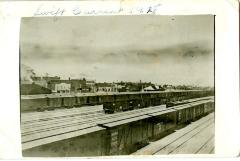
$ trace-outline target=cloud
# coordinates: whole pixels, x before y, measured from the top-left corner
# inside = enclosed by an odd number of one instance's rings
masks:
[[[21,25],[21,62],[25,63],[41,73],[51,73],[54,75],[61,75],[67,77],[71,75],[77,76],[82,75],[95,77],[98,80],[108,81],[129,79],[129,81],[138,79],[153,80],[156,82],[183,82],[202,82],[206,84],[213,81],[213,44],[214,40],[213,23],[213,16],[207,15],[202,16],[174,16],[174,21],[172,20],[173,16],[100,16],[78,17],[64,17],[54,21],[50,18],[23,18]]]
[[[165,48],[146,49],[146,48],[139,46],[138,48],[126,49],[110,49],[101,51],[93,49],[87,49],[86,47],[76,46],[66,46],[58,47],[48,46],[32,45],[28,46],[28,50],[29,54],[25,54],[23,58],[27,59],[44,60],[54,60],[59,61],[63,59],[67,62],[77,63],[77,62],[85,64],[101,63],[112,64],[118,63],[127,64],[144,64],[161,63],[165,61],[177,61],[175,60],[191,61],[191,59],[198,59],[202,57],[211,58],[213,55],[213,46],[209,45],[209,42],[192,42],[187,44],[186,43],[169,46]]]
[[[165,61],[169,61],[173,62],[181,60],[187,63],[188,61],[192,61],[192,59],[198,60],[203,58],[208,59],[213,61],[213,45],[212,47],[208,45],[208,42],[192,42],[194,43],[184,44],[179,44],[160,49],[141,49],[141,47],[138,48],[140,49],[136,49],[121,51],[115,51],[108,53],[102,55],[100,59],[95,61],[112,64],[118,63],[129,64],[129,65],[134,64],[147,64],[164,63]]]

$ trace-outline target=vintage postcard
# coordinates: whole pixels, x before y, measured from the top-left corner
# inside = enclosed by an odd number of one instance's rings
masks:
[[[194,2],[162,1],[158,0],[146,1],[134,1],[123,0],[118,1],[24,2],[0,2],[0,51],[4,56],[1,68],[4,72],[2,94],[7,99],[2,99],[2,110],[0,114],[0,158],[56,158],[76,157],[87,158],[118,158],[125,157],[129,158],[184,157],[188,156],[195,157],[238,156],[240,147],[238,133],[236,129],[240,114],[238,108],[239,84],[237,80],[238,67],[237,32],[237,19],[238,15],[235,11],[237,7],[234,1],[218,2],[213,1],[209,2],[198,1]]]
[[[21,19],[20,44],[20,54],[21,130],[23,156],[32,157],[63,157],[96,156],[127,155],[195,154],[214,154],[214,71],[214,15],[188,15],[184,16],[174,15],[169,16],[149,15],[127,15],[115,16],[49,17],[33,17]]]

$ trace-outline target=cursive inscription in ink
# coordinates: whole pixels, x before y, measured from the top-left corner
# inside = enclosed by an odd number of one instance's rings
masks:
[[[140,13],[141,14],[156,14],[156,13],[161,5],[160,3],[158,4],[150,5],[146,5],[141,7],[133,8],[131,10],[123,8],[120,4],[119,8],[111,9],[107,9],[103,10],[95,9],[83,10],[82,11],[81,6],[77,5],[72,8],[68,8],[68,9],[52,6],[45,6],[42,4],[40,5],[34,13],[34,16],[63,16],[68,10],[68,15],[69,13],[75,16],[76,15],[82,15],[80,14],[87,15],[106,14],[117,14],[124,13],[128,14],[128,13],[132,14],[132,13],[136,14]]]
[[[34,16],[60,16],[65,15],[63,14],[67,11],[63,8],[55,7],[56,6],[51,6],[50,8],[45,6],[43,5],[44,4],[40,5],[34,13]]]

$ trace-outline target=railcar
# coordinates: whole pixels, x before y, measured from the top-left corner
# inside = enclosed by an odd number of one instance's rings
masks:
[[[165,104],[168,102],[168,98],[166,97],[166,93],[159,93],[158,98],[160,102],[160,104],[158,105]]]
[[[61,107],[66,108],[73,108],[75,104],[75,101],[76,103],[75,97],[62,97],[61,100],[62,98],[61,102],[62,101]]]
[[[87,104],[90,105],[99,105],[100,103],[99,99],[100,101],[100,97],[96,95],[93,96],[87,96]]]
[[[74,106],[75,107],[80,107],[84,105],[87,105],[88,99],[86,96],[83,96],[79,97],[75,96],[74,99],[75,97]]]
[[[30,149],[24,150],[23,153],[24,156],[53,156],[57,157],[62,156],[66,157],[81,156],[91,156],[114,155],[124,155],[132,153],[142,147],[146,145],[151,141],[162,138],[172,132],[178,128],[204,116],[205,115],[213,111],[214,111],[214,100],[203,101],[199,100],[187,104],[174,106],[158,112],[152,112],[142,115],[136,117],[130,116],[121,121],[115,120],[114,122],[114,117],[106,123],[100,124],[95,127],[90,127],[96,129],[96,131],[89,133],[85,134],[85,131],[83,129],[83,135],[74,137],[67,139],[62,140]],[[123,97],[120,98],[124,101]]]
[[[176,123],[180,125],[187,124],[192,121],[194,121],[214,111],[214,101],[210,100],[208,102],[202,103],[198,101],[189,103],[187,104],[170,107],[177,110],[176,115]]]
[[[204,105],[204,114],[206,115],[214,111],[214,101],[211,101],[205,104]]]
[[[102,129],[99,130],[95,132],[85,134],[68,139],[64,139],[53,143],[46,144],[28,149],[24,150],[23,151],[23,156],[32,157],[65,157],[94,156],[99,156],[108,155],[105,151],[106,147],[104,146],[106,145],[105,140],[106,142],[105,136],[106,130]]]
[[[149,93],[143,93],[142,98],[143,102],[143,106],[144,108],[147,107],[151,106],[151,97]]]
[[[151,102],[151,106],[155,106],[160,105],[160,101],[158,95],[159,94],[152,94],[154,93],[150,94]]]
[[[201,105],[193,105],[192,109],[193,108],[194,108],[193,112],[194,120],[195,120],[199,119],[202,115],[203,109],[202,111],[203,106]]]
[[[114,97],[115,98],[112,103],[107,103],[103,104],[103,107],[105,111],[112,111],[108,113],[115,113],[113,112],[132,110],[132,109],[141,108],[152,106],[158,106],[156,105],[166,104],[167,107],[170,107],[184,104],[189,103],[182,100],[189,99],[200,97],[209,96],[211,93],[203,91],[186,91],[188,92],[182,91],[178,91],[176,92],[172,92],[154,93],[142,93],[139,95],[130,95],[127,101],[126,99],[123,100],[119,100]]]
[[[152,135],[150,139],[152,140],[156,140],[172,132],[173,132],[176,127],[176,110],[174,109],[169,109],[163,112],[148,114],[153,117],[150,118],[150,122],[149,122],[152,127],[151,132],[152,130]]]
[[[63,107],[64,103],[64,99],[61,97],[46,97],[47,105],[48,106],[41,106],[39,110],[41,111],[48,110],[53,110],[57,108]]]
[[[102,105],[104,103],[110,102],[114,102],[114,97],[111,95],[106,95],[108,94],[105,95],[101,95],[101,101]]]
[[[114,100],[115,106],[118,112],[119,111],[128,111],[126,110],[131,109],[133,108],[131,100],[129,100],[129,95],[127,94],[121,94],[117,95],[114,95]]]
[[[21,101],[21,111],[40,111],[47,107],[48,105],[47,97],[43,97],[41,98],[25,99],[23,100],[25,101]]]
[[[213,95],[213,91],[175,91],[171,92],[150,92],[128,93],[108,94],[98,95],[100,94],[92,95],[87,95],[89,94],[78,96],[71,95],[67,96],[50,95],[32,96],[25,96],[21,98],[21,111],[37,111],[52,110],[58,108],[65,108],[78,107],[88,105],[96,105],[103,104],[104,111],[110,111],[114,112],[131,110],[133,109],[142,108],[164,104],[169,104],[167,105],[172,106],[176,104],[171,104],[171,102],[180,101],[193,98]]]
[[[183,125],[189,122],[188,118],[189,120],[187,113],[188,113],[187,109],[191,106],[185,105],[180,106],[182,105],[178,106],[174,106],[173,105],[174,109],[178,110],[176,112],[176,124],[179,125]]]
[[[129,105],[130,109],[138,109],[142,107],[141,102],[142,102],[141,99],[141,95],[139,94],[129,94],[128,97],[129,101]]]
[[[129,154],[146,145],[148,142],[152,134],[151,132],[151,128],[147,128],[149,127],[149,123],[147,119],[141,119],[143,120],[138,120],[134,122],[128,122],[124,124],[118,123],[117,123],[113,125],[106,125],[106,133],[107,139],[106,143],[107,147],[105,151],[107,155],[124,155]]]

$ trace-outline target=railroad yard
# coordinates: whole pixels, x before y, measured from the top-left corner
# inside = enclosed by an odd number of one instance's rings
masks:
[[[105,113],[103,105],[84,106],[80,107],[55,109],[53,110],[46,110],[41,112],[31,111],[21,113],[21,128],[23,156],[34,157],[44,156],[53,157],[99,156],[120,155],[147,155],[170,154],[184,154],[204,153],[209,154],[214,152],[214,97],[212,96],[201,97],[175,101],[170,107],[163,104],[130,110],[111,113]]]
[[[19,48],[20,117],[22,157],[91,157],[149,155],[194,154],[215,154],[215,132],[214,128],[215,118],[215,100],[214,35],[215,19],[214,15],[155,15],[154,6],[146,7],[147,13],[154,15],[98,16],[58,17],[56,21],[52,21],[52,17],[38,18],[25,17],[21,19],[21,26]],[[134,3],[130,4],[137,7],[136,11],[141,10],[141,5]]]

